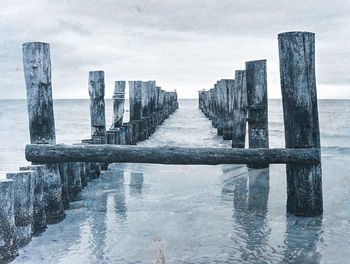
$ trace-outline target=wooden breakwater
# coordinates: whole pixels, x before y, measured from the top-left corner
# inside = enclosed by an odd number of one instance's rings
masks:
[[[107,169],[109,162],[88,162],[68,160],[64,162],[43,163],[39,162],[34,162],[29,166],[20,167],[18,172],[10,172],[6,174],[6,179],[0,181],[0,262],[9,261],[18,255],[17,250],[31,241],[32,236],[43,232],[49,224],[57,223],[65,218],[65,209],[69,208],[71,202],[82,200],[81,190],[87,187],[89,181],[99,176],[101,171]],[[83,140],[74,146],[83,147],[103,144],[124,145],[134,145],[138,142],[146,139],[154,133],[157,127],[178,108],[177,93],[164,91],[153,81],[144,82],[140,81],[129,81],[130,101],[130,119],[128,123],[123,122],[125,95],[125,81],[116,81],[113,99],[113,118],[111,128],[107,130],[105,118],[105,77],[103,71],[89,71],[88,89],[90,98],[91,138]],[[23,60],[27,97],[30,139],[31,143],[40,145],[55,144],[56,140],[52,93],[50,47],[48,43],[32,42],[23,44]]]
[[[235,71],[235,80],[218,80],[210,90],[199,91],[199,108],[212,122],[213,126],[217,128],[217,135],[223,135],[224,139],[231,140],[233,148],[244,148],[246,136],[246,123],[248,123],[249,149],[264,148],[269,148],[268,129],[268,117],[266,60],[247,61],[245,70]],[[315,34],[308,32],[286,32],[278,35],[280,67],[280,75],[282,95],[286,148],[291,149],[320,149],[320,135],[318,117],[315,71]],[[323,210],[322,193],[322,177],[321,162],[313,164],[305,165],[299,165],[295,163],[289,163],[286,168],[287,178],[287,211],[297,215],[308,216],[321,215]],[[264,163],[264,159],[256,160],[252,159],[247,165],[253,168],[260,168],[267,167],[269,163]],[[225,133],[225,129],[231,131]]]
[[[315,57],[314,34],[306,32],[289,32],[278,35],[280,58],[280,68],[285,130],[286,149],[270,149],[268,141],[268,118],[266,64],[265,60],[247,62],[245,70],[235,71],[235,79],[219,80],[210,91],[199,91],[199,107],[212,121],[217,130],[218,134],[231,141],[231,148],[189,148],[169,147],[149,148],[134,146],[137,142],[148,138],[159,124],[178,108],[176,92],[165,92],[152,81],[129,81],[130,103],[130,122],[123,123],[125,81],[118,81],[115,86],[112,127],[107,132],[104,109],[104,71],[89,72],[89,84],[91,123],[91,138],[74,145],[56,145],[53,112],[49,47],[47,43],[28,43],[23,45],[24,69],[27,89],[31,142],[25,149],[26,159],[34,164],[14,174],[9,174],[7,180],[0,181],[0,189],[3,200],[0,208],[1,234],[0,248],[1,260],[15,257],[18,247],[28,242],[35,230],[43,230],[48,222],[61,221],[64,217],[64,209],[69,207],[69,202],[81,199],[80,192],[92,178],[98,177],[101,170],[106,169],[109,163],[123,162],[170,164],[246,164],[253,168],[267,167],[271,163],[287,163],[287,212],[302,216],[314,216],[322,214],[322,176],[315,73]],[[248,120],[249,149],[245,149],[246,126]]]

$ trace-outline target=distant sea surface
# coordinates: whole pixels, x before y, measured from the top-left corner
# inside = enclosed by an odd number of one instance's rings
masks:
[[[67,216],[63,222],[50,226],[40,237],[35,237],[29,245],[21,249],[14,263],[154,263],[158,259],[165,259],[166,263],[349,263],[350,255],[350,175],[349,171],[350,157],[350,100],[318,100],[321,136],[324,207],[323,217],[305,218],[286,215],[286,184],[285,165],[271,165],[267,170],[249,170],[243,165],[185,166],[146,164],[113,164],[100,178],[95,180],[83,192],[83,200],[66,212]],[[150,138],[138,145],[150,146],[230,147],[230,142],[219,137],[208,119],[198,110],[198,100],[179,100],[180,108],[164,122]],[[3,178],[6,171],[12,171],[25,164],[24,147],[29,141],[26,100],[0,100],[0,170]],[[54,105],[57,143],[77,143],[90,137],[89,100],[55,100]],[[270,147],[284,147],[284,126],[281,100],[269,100],[269,133]],[[112,124],[112,100],[106,100],[106,114],[107,128]],[[133,178],[142,175],[143,179],[138,187],[131,183]],[[125,122],[128,120],[128,102],[126,102]]]

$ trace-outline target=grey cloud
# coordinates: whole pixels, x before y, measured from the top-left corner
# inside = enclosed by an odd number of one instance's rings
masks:
[[[53,69],[54,95],[58,97],[70,97],[70,91],[74,90],[74,96],[87,97],[86,86],[87,71],[95,69],[102,69],[106,71],[106,80],[111,87],[114,79],[157,79],[165,88],[178,89],[180,96],[195,97],[198,89],[209,88],[216,79],[233,77],[234,70],[243,67],[246,60],[268,58],[269,93],[271,97],[279,96],[279,80],[277,34],[284,31],[299,30],[314,31],[316,35],[317,80],[319,84],[330,84],[349,85],[350,55],[347,51],[350,44],[349,32],[350,18],[350,2],[343,0],[279,0],[146,0],[102,0],[98,1],[86,0],[35,0],[29,1],[6,0],[0,13],[0,98],[13,97],[24,97],[24,84],[22,68],[21,43],[29,41],[45,41],[51,43],[51,53]],[[350,93],[343,95],[350,98]],[[332,96],[331,89],[327,95]]]

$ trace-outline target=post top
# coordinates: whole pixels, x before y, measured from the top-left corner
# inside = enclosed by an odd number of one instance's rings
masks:
[[[316,34],[312,32],[302,31],[292,31],[290,32],[286,32],[280,33],[278,34],[278,38],[285,37],[296,37],[304,35],[310,35],[314,36]]]
[[[50,44],[46,42],[26,42],[22,44],[22,47],[30,46],[41,45],[47,45],[49,46]]]
[[[104,71],[102,70],[98,70],[94,71],[89,71],[89,74],[104,74]]]
[[[266,63],[267,60],[265,59],[259,59],[261,60],[257,60],[247,61],[245,63],[246,65],[254,63]]]

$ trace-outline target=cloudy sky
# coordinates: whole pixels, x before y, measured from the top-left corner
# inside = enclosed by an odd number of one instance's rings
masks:
[[[0,98],[25,98],[25,91],[22,62],[21,43],[35,41],[50,42],[51,50],[54,98],[88,98],[88,70],[104,70],[106,78],[106,98],[111,98],[114,80],[147,80],[154,79],[165,90],[177,89],[181,98],[196,98],[198,89],[210,89],[215,81],[222,78],[233,78],[235,69],[244,69],[245,61],[267,58],[269,98],[280,98],[277,34],[281,32],[299,30],[316,32],[316,69],[319,98],[350,98],[350,0],[173,0],[0,0]]]

